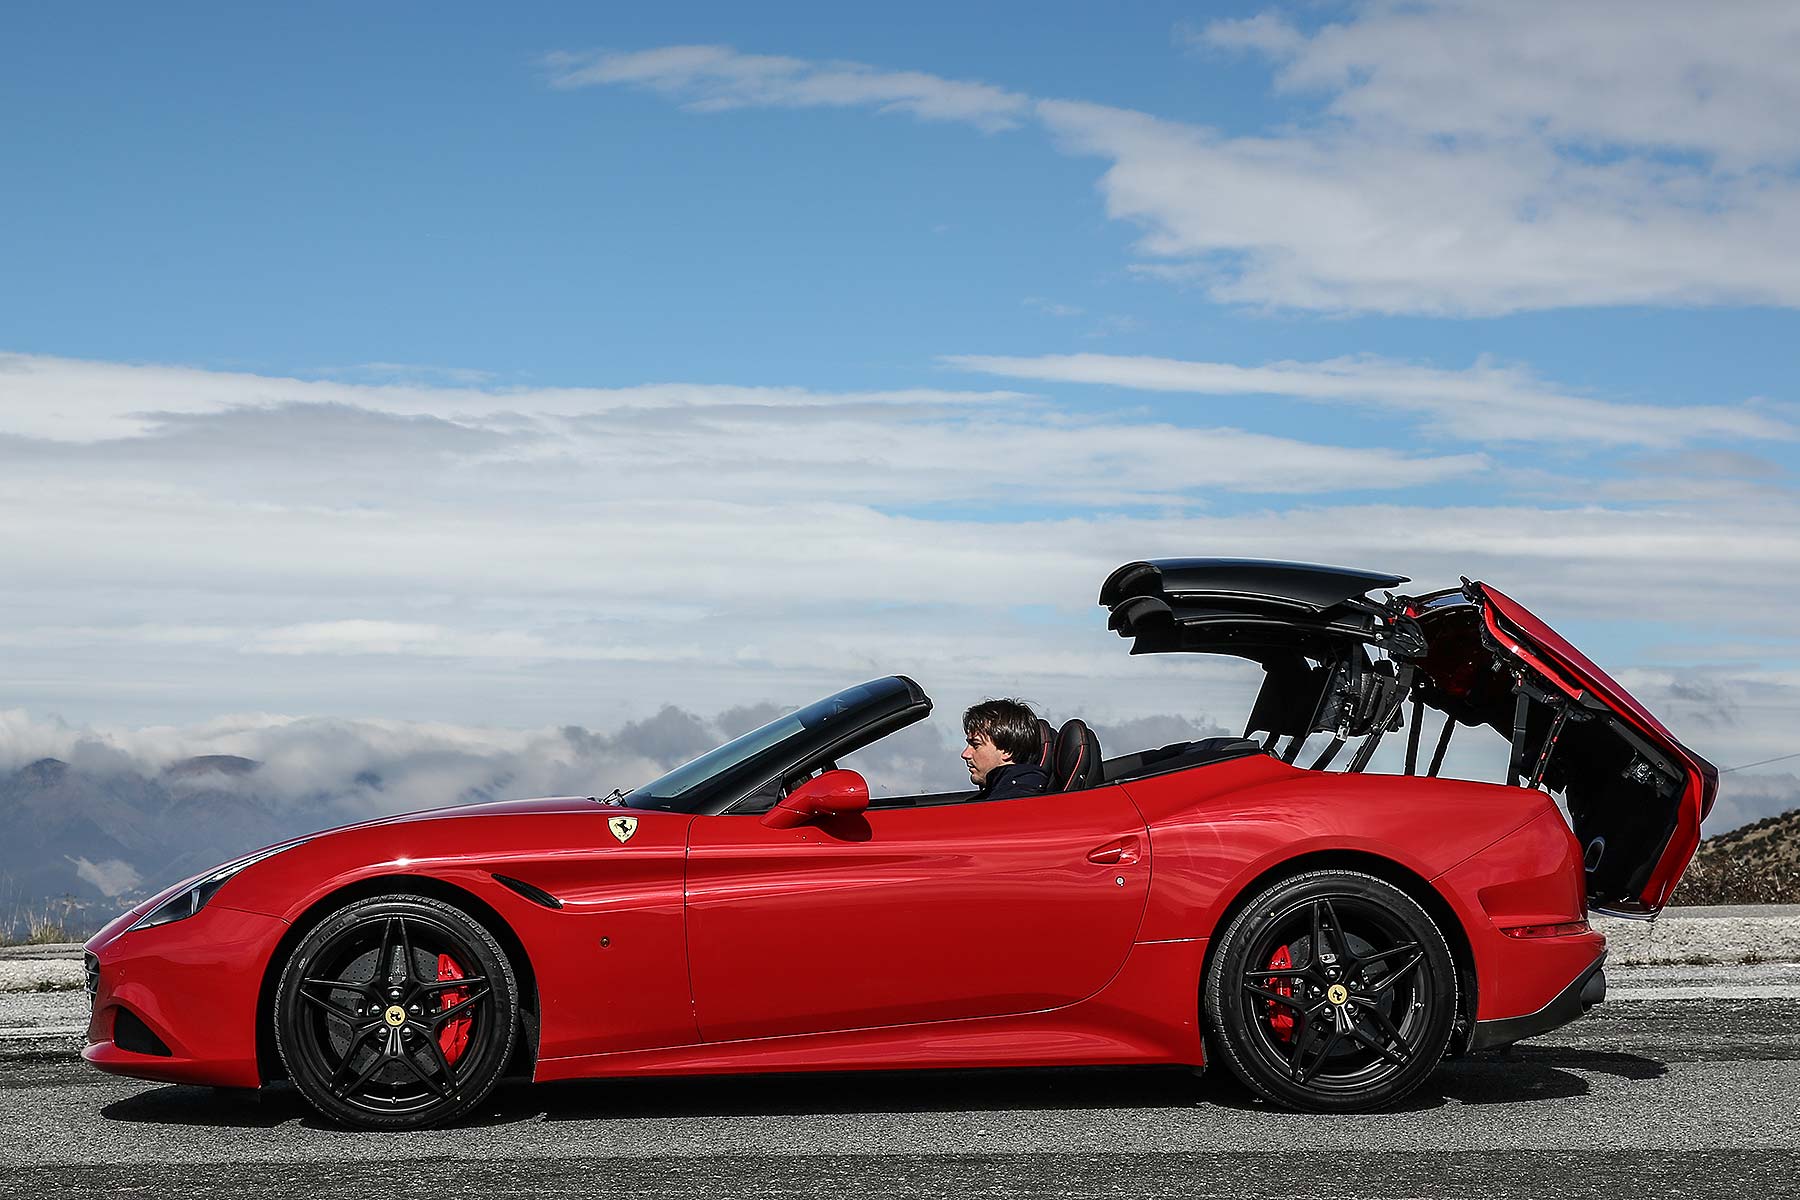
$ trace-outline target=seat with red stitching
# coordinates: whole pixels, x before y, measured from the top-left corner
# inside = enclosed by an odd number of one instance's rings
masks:
[[[1051,772],[1053,791],[1076,791],[1096,786],[1102,782],[1100,745],[1096,736],[1078,717],[1065,722],[1056,735],[1054,760]]]
[[[1055,748],[1055,730],[1046,719],[1039,718],[1037,722],[1040,735],[1040,750],[1036,759],[1037,765],[1049,774],[1054,774],[1052,767]]]

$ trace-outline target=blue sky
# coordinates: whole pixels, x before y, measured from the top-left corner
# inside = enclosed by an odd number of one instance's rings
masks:
[[[1111,351],[1257,360],[1377,353],[1463,366],[1480,353],[1520,360],[1569,385],[1675,404],[1780,393],[1794,361],[1771,344],[1791,330],[1785,310],[1575,308],[1473,321],[1267,313],[1136,280],[1124,269],[1136,229],[1107,219],[1091,161],[1061,155],[1040,136],[828,109],[688,115],[654,94],[549,89],[541,59],[552,51],[635,50],[701,40],[759,53],[855,61],[1121,107],[1252,135],[1309,117],[1309,97],[1274,97],[1265,63],[1185,46],[1181,31],[1262,5],[909,6],[886,21],[871,10],[846,23],[841,5],[785,6],[777,19],[736,6],[584,6],[500,18],[479,8],[324,6],[302,18],[254,6],[117,7],[80,16],[48,5],[9,13],[0,101],[8,114],[7,277],[0,316],[13,344],[70,356],[188,362],[285,373],[382,360],[470,368],[543,384],[604,385],[668,378],[737,383],[748,377],[829,387],[910,385],[942,354],[1060,350],[1077,337]],[[1029,304],[1031,298],[1093,314],[1075,323]]]
[[[893,670],[945,676],[944,707],[1012,688],[1064,709],[1210,716],[1222,700],[1167,671],[1135,677],[1087,605],[1115,559],[1212,552],[1357,562],[1437,584],[1480,573],[1538,606],[1717,759],[1741,762],[1790,750],[1800,684],[1785,608],[1800,575],[1793,492],[1800,136],[1784,127],[1800,30],[1778,5],[1448,3],[906,6],[889,14],[834,5],[382,6],[11,7],[0,18],[0,447],[13,481],[1,551],[26,582],[0,600],[18,718],[99,726],[185,725],[244,711],[493,725],[626,719],[659,705],[800,701],[853,677]]]

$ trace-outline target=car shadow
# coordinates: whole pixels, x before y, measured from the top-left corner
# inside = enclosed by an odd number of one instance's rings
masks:
[[[1598,1073],[1634,1081],[1659,1079],[1668,1069],[1663,1061],[1629,1053],[1585,1049],[1576,1047],[1518,1045],[1502,1051],[1482,1052],[1447,1061],[1394,1111],[1425,1109],[1453,1100],[1464,1105],[1515,1104],[1583,1096],[1592,1089],[1587,1074]]]
[[[270,1129],[296,1119],[311,1120],[312,1112],[298,1092],[285,1083],[275,1083],[258,1090],[222,1089],[190,1085],[165,1085],[112,1102],[99,1111],[104,1119],[121,1122],[261,1129]]]
[[[1212,1082],[1183,1067],[1094,1067],[961,1071],[845,1072],[572,1081],[509,1088],[488,1105],[496,1122],[531,1117],[554,1121],[580,1121],[630,1117],[781,1116],[882,1113],[978,1112],[1015,1110],[1180,1107],[1202,1104]]]
[[[1020,1070],[890,1072],[580,1081],[517,1088],[489,1104],[493,1123],[541,1116],[545,1120],[589,1120],[616,1117],[744,1116],[884,1112],[969,1112],[1019,1110],[1200,1107],[1287,1112],[1256,1097],[1222,1066],[1200,1075],[1185,1067],[1094,1067]],[[1587,1094],[1590,1083],[1582,1072],[1598,1072],[1632,1080],[1656,1079],[1667,1072],[1663,1062],[1632,1054],[1559,1047],[1514,1047],[1510,1052],[1473,1055],[1447,1062],[1392,1111],[1425,1111],[1453,1102],[1475,1105],[1536,1102]]]
[[[1199,1075],[1184,1067],[1086,1067],[1001,1070],[813,1073],[568,1081],[540,1085],[511,1079],[461,1124],[485,1126],[537,1121],[573,1122],[637,1118],[794,1116],[875,1113],[916,1113],[1217,1107],[1307,1118],[1261,1101],[1221,1067]],[[1602,1073],[1629,1080],[1654,1080],[1667,1072],[1663,1062],[1633,1054],[1566,1047],[1516,1047],[1508,1052],[1479,1053],[1446,1062],[1393,1112],[1429,1111],[1451,1102],[1469,1105],[1518,1104],[1580,1096],[1590,1091],[1585,1073]],[[290,1085],[278,1082],[255,1094],[179,1085],[162,1086],[106,1105],[100,1115],[113,1121],[269,1129],[290,1121],[327,1129]]]

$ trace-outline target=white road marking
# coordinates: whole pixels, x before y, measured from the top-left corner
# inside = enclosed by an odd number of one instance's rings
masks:
[[[1606,1001],[1657,1001],[1691,999],[1715,999],[1728,1000],[1793,998],[1796,993],[1793,985],[1772,982],[1764,984],[1752,983],[1728,984],[1701,984],[1649,987],[1609,987]]]

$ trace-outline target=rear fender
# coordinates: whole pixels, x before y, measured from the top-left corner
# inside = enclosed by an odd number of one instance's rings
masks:
[[[1227,906],[1254,881],[1309,855],[1344,852],[1390,863],[1422,880],[1431,880],[1554,808],[1543,793],[1491,784],[1397,776],[1322,775],[1294,768],[1270,758],[1254,758],[1125,784],[1147,819],[1156,866],[1139,941],[1215,936]],[[1240,781],[1242,786],[1208,787]]]

